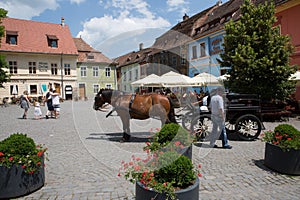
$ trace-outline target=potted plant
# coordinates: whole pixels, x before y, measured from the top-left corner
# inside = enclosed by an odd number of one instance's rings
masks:
[[[159,134],[156,134],[152,143],[147,141],[147,145],[143,150],[147,152],[147,156],[143,158],[133,156],[129,162],[122,161],[118,176],[123,176],[128,180],[136,185],[136,200],[148,200],[153,199],[158,200],[173,199],[186,200],[184,199],[199,200],[199,177],[202,176],[200,172],[201,165],[200,164],[196,167],[193,165],[192,160],[178,151],[184,147],[184,140],[179,141],[174,138],[181,138],[180,134],[177,136],[173,136],[174,143],[169,141],[172,137],[168,138],[168,142],[161,142],[162,137],[158,137],[161,133],[165,133],[166,129],[176,132],[177,126],[165,124]]]
[[[296,128],[291,125],[287,124],[282,124],[275,127],[274,131],[269,130],[265,132],[262,141],[266,141],[265,152],[265,158],[264,162],[266,166],[274,170],[284,174],[296,175],[300,175],[300,132]]]
[[[178,124],[172,123],[168,123],[170,124],[165,124],[160,131],[156,132],[152,139],[150,142],[145,143],[148,145],[143,150],[153,152],[158,151],[175,151],[180,154],[184,155],[192,159],[192,144],[195,140],[195,136],[194,136],[185,129],[183,128]]]
[[[12,198],[25,195],[37,190],[43,186],[45,181],[44,166],[44,160],[46,157],[45,153],[47,149],[42,145],[36,145],[33,139],[29,137],[25,134],[20,133],[16,133],[9,136],[9,137],[1,141],[0,142],[0,198]]]

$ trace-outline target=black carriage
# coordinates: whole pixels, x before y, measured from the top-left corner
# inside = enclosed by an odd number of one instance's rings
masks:
[[[226,95],[226,122],[225,122],[227,133],[236,133],[240,139],[249,141],[257,138],[260,134],[263,127],[261,111],[261,104],[259,96],[254,94],[244,94],[230,93]],[[209,111],[202,112],[201,110],[197,112],[194,110],[191,116],[191,111],[183,116],[182,123],[184,127],[191,127],[187,129],[189,129],[196,134],[198,139],[206,137],[210,133],[212,128],[211,115]]]

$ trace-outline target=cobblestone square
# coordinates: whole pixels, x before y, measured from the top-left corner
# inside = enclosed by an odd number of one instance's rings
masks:
[[[117,176],[122,160],[128,161],[132,155],[145,155],[142,149],[148,139],[156,128],[160,128],[160,123],[156,118],[143,121],[131,120],[132,141],[125,143],[118,143],[122,135],[122,128],[120,120],[116,115],[106,118],[106,113],[92,110],[93,101],[66,101],[61,104],[61,115],[59,119],[48,119],[34,120],[33,107],[30,108],[27,120],[21,119],[23,111],[18,105],[12,105],[5,107],[0,107],[0,140],[5,139],[10,133],[25,133],[35,139],[36,143],[45,144],[48,148],[48,155],[49,161],[46,161],[46,179],[45,186],[39,190],[27,196],[17,199],[50,199],[70,199],[75,200],[79,199],[112,200],[116,199],[125,200],[134,199],[135,186],[124,179]],[[247,142],[230,140],[229,143],[234,147],[230,150],[205,148],[205,145],[197,144],[193,145],[193,160],[195,164],[201,163],[203,176],[200,180],[200,199],[275,199],[298,200],[300,196],[300,176],[294,176],[282,175],[272,171],[264,166],[264,143],[259,140]],[[292,117],[289,122],[300,130],[300,121]],[[264,123],[266,129],[272,129],[279,123]],[[46,111],[46,107],[42,107],[43,115]],[[217,141],[218,145],[222,141]]]

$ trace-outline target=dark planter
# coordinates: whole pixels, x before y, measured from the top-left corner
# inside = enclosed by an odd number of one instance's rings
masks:
[[[283,151],[279,146],[268,143],[266,143],[265,150],[265,157],[264,164],[271,169],[284,174],[295,175],[300,175],[300,150],[296,150],[292,149],[288,151]]]
[[[179,151],[179,153],[189,158],[190,159],[192,159],[192,145],[191,145],[188,147],[184,148]]]
[[[153,200],[151,199],[160,200],[166,200],[166,198],[167,198],[165,193],[159,193],[154,190],[149,190],[145,189],[143,185],[139,182],[137,182],[136,185],[136,200]],[[195,184],[185,189],[179,190],[175,192],[176,198],[176,199],[181,200],[198,200],[199,198],[199,178],[197,177]]]
[[[2,166],[0,166],[0,199],[5,199],[18,197],[26,195],[31,193],[39,189],[44,185],[45,181],[45,172],[44,167],[43,167],[38,171],[33,174],[27,174],[23,171],[25,170],[20,166],[13,165],[13,166],[9,168]]]

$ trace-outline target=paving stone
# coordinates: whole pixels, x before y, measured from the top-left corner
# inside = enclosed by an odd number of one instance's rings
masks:
[[[59,119],[48,119],[34,120],[33,108],[30,108],[27,120],[18,119],[24,111],[15,105],[0,108],[0,140],[6,138],[9,134],[18,132],[26,133],[38,143],[47,144],[50,161],[46,161],[46,182],[43,188],[27,196],[17,199],[22,200],[78,200],[86,199],[121,200],[134,200],[135,186],[117,175],[122,160],[129,161],[132,154],[141,156],[145,155],[142,149],[148,139],[153,134],[148,131],[160,127],[160,121],[152,119],[147,121],[132,120],[131,128],[134,141],[127,143],[118,143],[122,135],[122,128],[119,118],[115,115],[106,119],[104,112],[97,112],[92,109],[92,101],[66,101],[61,104],[61,115]],[[278,174],[265,167],[263,163],[265,144],[259,140],[246,142],[242,141],[228,141],[234,147],[229,150],[223,149],[204,148],[199,144],[193,146],[193,163],[202,163],[202,170],[203,178],[200,178],[200,199],[225,199],[248,200],[267,199],[298,200],[300,195],[300,176],[290,176]],[[300,130],[300,121],[293,117],[288,123],[292,124]],[[266,130],[273,129],[279,122],[274,123],[264,123]],[[46,108],[42,106],[42,112],[46,113]],[[221,146],[221,141],[217,141],[217,145]]]

